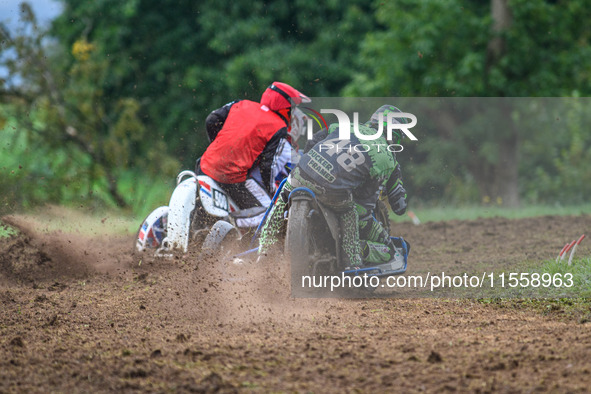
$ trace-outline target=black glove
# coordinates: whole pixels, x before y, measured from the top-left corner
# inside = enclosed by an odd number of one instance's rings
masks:
[[[395,188],[388,193],[388,200],[390,205],[392,209],[396,215],[402,215],[406,212],[407,204],[407,193],[402,184],[398,184]]]

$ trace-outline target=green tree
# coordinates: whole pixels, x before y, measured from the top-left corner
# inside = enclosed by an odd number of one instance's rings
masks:
[[[350,59],[359,49],[360,37],[376,28],[371,6],[362,0],[332,1],[320,4],[310,0],[263,2],[227,2],[221,7],[218,1],[208,0],[196,3],[187,0],[162,2],[151,0],[82,2],[73,0],[63,0],[64,11],[51,28],[52,46],[48,47],[47,34],[36,29],[33,35],[6,36],[5,51],[17,50],[16,58],[5,63],[11,71],[11,77],[24,82],[3,90],[3,97],[14,105],[19,95],[17,111],[34,113],[35,120],[21,125],[32,138],[51,147],[51,156],[84,157],[84,164],[75,166],[89,183],[103,184],[117,203],[122,205],[126,202],[117,185],[123,171],[136,166],[150,170],[159,165],[167,171],[180,165],[163,153],[179,158],[184,166],[190,166],[207,145],[202,122],[210,111],[235,98],[259,99],[264,88],[275,79],[293,84],[310,95],[334,95],[354,76],[356,65]],[[25,4],[28,26],[34,26],[33,15]]]
[[[166,141],[169,151],[189,166],[204,149],[207,141],[203,128],[204,119],[210,111],[233,99],[242,98],[258,100],[264,89],[275,79],[292,84],[311,96],[336,95],[356,72],[352,59],[359,49],[360,38],[376,28],[371,5],[361,0],[332,1],[319,3],[311,0],[248,1],[158,1],[152,0],[83,2],[71,0],[64,0],[64,12],[54,23],[53,34],[68,47],[81,38],[96,45],[98,51],[109,60],[109,72],[102,87],[104,100],[115,100],[120,97],[130,97],[140,103],[139,116],[151,133]]]
[[[113,100],[105,100],[103,87],[110,74],[109,60],[104,57],[96,44],[80,39],[67,48],[47,43],[45,32],[37,28],[35,17],[28,3],[21,3],[22,30],[15,35],[2,26],[1,31],[4,55],[2,63],[8,70],[12,82],[4,82],[0,95],[3,102],[8,104],[16,123],[14,127],[27,136],[27,142],[35,156],[43,152],[50,157],[50,171],[41,178],[51,178],[50,184],[67,184],[74,189],[87,188],[86,193],[91,192],[94,187],[104,188],[118,206],[127,206],[129,201],[118,188],[118,180],[122,172],[136,166],[141,166],[154,174],[158,171],[173,174],[179,165],[165,154],[165,148],[161,141],[150,141],[146,133],[146,129],[139,116],[140,104],[136,99],[121,96]],[[50,189],[48,199],[58,202],[65,194],[52,195],[55,190],[63,190],[63,186]],[[152,165],[157,160],[158,166]]]
[[[363,42],[360,60],[361,71],[343,92],[349,95],[389,96],[481,96],[496,97],[525,96],[567,96],[578,90],[584,96],[591,91],[591,75],[585,67],[591,62],[590,29],[585,21],[591,16],[586,1],[500,0],[465,2],[457,0],[393,0],[380,3],[376,17],[387,29],[369,34]],[[415,160],[424,164],[413,166],[418,173],[445,162],[454,171],[443,176],[449,184],[451,179],[474,180],[482,197],[499,197],[508,204],[518,204],[519,179],[518,174],[520,145],[537,137],[520,132],[519,126],[508,122],[505,127],[456,128],[457,123],[443,121],[437,136],[428,136],[438,141],[433,144],[425,143],[419,148]],[[440,172],[430,172],[433,176],[416,175],[426,181],[439,183]],[[511,113],[506,113],[505,119],[512,119]],[[466,166],[461,166],[460,159],[465,160]]]

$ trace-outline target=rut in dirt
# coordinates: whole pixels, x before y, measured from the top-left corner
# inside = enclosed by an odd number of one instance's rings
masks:
[[[115,273],[131,263],[132,257],[130,252],[132,243],[129,236],[88,236],[58,231],[52,232],[39,231],[30,223],[18,216],[4,216],[0,220],[17,230],[17,234],[0,240],[0,270],[3,274],[4,280],[27,284],[56,281],[78,280],[99,273]]]

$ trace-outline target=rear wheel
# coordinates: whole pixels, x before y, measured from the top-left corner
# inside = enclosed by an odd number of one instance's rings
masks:
[[[203,242],[202,249],[203,256],[208,257],[215,257],[219,259],[224,259],[230,257],[235,250],[236,246],[240,239],[240,234],[236,228],[230,223],[219,219],[211,228],[208,233]]]
[[[318,215],[323,215],[314,209],[314,205],[309,200],[303,199],[291,201],[288,220],[285,247],[285,251],[290,261],[292,295],[308,296],[315,290],[312,285],[315,276],[321,276],[330,274],[334,268],[336,261],[336,256],[330,246],[335,244],[328,229],[322,220],[317,220]],[[325,235],[329,238],[324,239]]]
[[[199,251],[201,250],[208,235],[213,227],[221,218],[219,217],[215,217],[207,213],[201,202],[201,199],[197,196],[194,209],[191,213],[190,231],[189,248],[194,251]]]

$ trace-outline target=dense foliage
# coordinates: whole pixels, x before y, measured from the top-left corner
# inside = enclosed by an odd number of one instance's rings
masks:
[[[591,94],[591,28],[587,22],[591,14],[585,0],[483,0],[464,2],[459,0],[317,1],[310,0],[248,1],[204,1],[106,0],[96,1],[62,0],[65,8],[48,33],[33,28],[35,20],[27,5],[23,6],[24,28],[19,32],[1,31],[0,61],[10,72],[10,78],[0,82],[1,128],[0,184],[5,203],[21,200],[28,203],[73,201],[79,196],[99,195],[99,199],[124,206],[137,204],[137,183],[173,176],[180,168],[190,168],[207,143],[202,122],[209,111],[235,98],[257,99],[272,80],[286,81],[311,96],[373,96],[377,97],[448,96],[506,97],[511,96],[585,96]],[[591,157],[591,134],[586,129],[585,100],[570,108],[559,128],[535,129],[524,127],[523,119],[502,126],[478,123],[477,118],[460,128],[441,120],[442,126],[402,156],[410,194],[423,201],[496,202],[515,205],[520,201],[573,203],[589,199],[591,171],[584,165]],[[555,116],[533,111],[529,117]],[[509,107],[506,119],[516,120]]]

